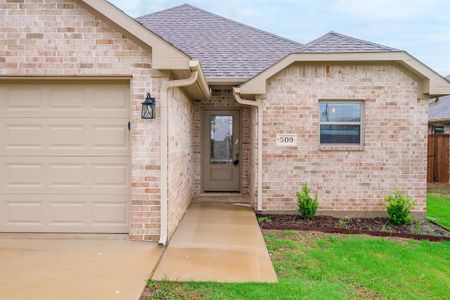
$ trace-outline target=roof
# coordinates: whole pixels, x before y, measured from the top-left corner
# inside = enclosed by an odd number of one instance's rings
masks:
[[[302,44],[223,17],[187,4],[183,4],[169,9],[142,16],[136,19],[140,23],[192,57],[201,61],[206,77],[235,77],[250,78],[281,59],[292,52],[298,51],[303,48]]]
[[[446,120],[450,120],[450,95],[448,96],[440,97],[439,102],[436,104],[431,104],[429,105],[428,114],[429,121]],[[450,81],[450,75],[445,78]],[[431,103],[435,101],[435,99],[431,99],[430,101]]]
[[[306,44],[304,49],[299,52],[334,52],[332,53],[341,52],[381,52],[402,51],[397,49],[366,41],[331,31],[319,38]]]
[[[268,74],[294,59],[301,61],[349,61],[353,59],[357,61],[400,61],[413,71],[429,79],[428,86],[429,90],[422,93],[436,96],[449,94],[450,88],[449,82],[415,58],[411,56],[404,51],[334,32],[330,32],[304,45],[299,43],[206,11],[188,4],[183,4],[172,8],[142,16],[135,19],[142,25],[194,59],[201,61],[205,75],[209,82],[219,83],[243,82],[243,90],[251,91],[250,86],[255,85],[254,93],[264,91],[262,81],[263,73]]]

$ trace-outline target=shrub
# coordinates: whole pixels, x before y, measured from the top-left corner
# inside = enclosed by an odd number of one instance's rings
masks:
[[[313,199],[310,195],[311,190],[307,184],[304,184],[300,191],[295,195],[297,195],[298,203],[298,210],[301,216],[306,219],[310,219],[314,217],[316,213],[318,206],[318,200],[317,193]]]
[[[422,222],[420,219],[416,219],[411,226],[411,232],[418,235],[423,233],[423,229]]]
[[[338,222],[337,227],[340,228],[346,229],[347,228],[347,224],[346,219],[341,217],[342,218],[339,218]]]
[[[257,219],[259,223],[270,223],[272,221],[270,217],[264,216],[259,216]]]
[[[393,193],[386,197],[387,205],[387,212],[389,221],[394,224],[399,225],[410,224],[412,220],[410,213],[411,209],[415,205],[415,201],[411,197],[407,195],[400,189],[396,188]]]

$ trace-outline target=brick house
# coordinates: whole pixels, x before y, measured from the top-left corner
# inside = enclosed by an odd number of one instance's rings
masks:
[[[384,196],[398,186],[409,192],[417,201],[415,213],[425,213],[427,106],[429,97],[450,94],[450,83],[406,52],[332,32],[307,44],[301,44],[210,13],[186,4],[133,19],[105,0],[0,0],[0,232],[106,232],[129,233],[131,239],[168,241],[193,198],[238,197],[252,203],[255,210],[269,212],[292,212],[296,210],[295,193],[305,181],[318,193],[320,214],[373,216],[384,213]],[[143,102],[147,94],[156,100],[155,118],[142,117]]]

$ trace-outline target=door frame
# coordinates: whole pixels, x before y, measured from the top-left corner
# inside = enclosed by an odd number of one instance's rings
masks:
[[[237,107],[217,106],[206,106],[201,108],[200,138],[200,193],[207,193],[211,194],[218,193],[242,193],[242,189],[243,169],[242,165],[243,159],[242,160],[243,148],[243,112],[242,108]],[[204,154],[205,143],[206,139],[204,138],[205,126],[207,126],[206,121],[204,117],[206,111],[226,111],[239,112],[239,141],[240,139],[239,148],[240,157],[239,172],[239,188],[237,192],[206,192],[204,186]]]

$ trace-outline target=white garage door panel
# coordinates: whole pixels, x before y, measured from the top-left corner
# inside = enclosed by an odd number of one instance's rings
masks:
[[[53,83],[0,84],[0,231],[19,232],[109,232],[123,233],[128,232],[128,213],[130,173],[128,119],[129,88],[127,84],[118,83],[110,84],[76,84],[60,83],[54,84]]]
[[[100,156],[106,154],[110,156],[129,156],[129,146],[128,119],[86,119],[68,118],[64,119],[60,118],[3,118],[0,127],[0,155],[30,156]]]
[[[105,201],[100,201],[101,197],[91,203],[92,198],[86,195],[80,195],[75,198],[69,195],[44,195],[38,198],[29,198],[33,196],[17,197],[17,195],[0,195],[0,199],[2,199],[2,211],[0,214],[5,214],[3,225],[10,231],[19,232],[95,232],[99,233],[106,232],[116,232],[123,233],[128,232],[127,208],[128,196],[118,197],[113,197],[117,200],[121,199],[123,202],[110,202],[111,196],[103,196]]]
[[[128,118],[129,106],[129,86],[125,83],[55,83],[51,84],[37,83],[25,83],[21,84],[0,84],[0,117],[40,117],[61,118],[65,117],[88,118]]]
[[[0,157],[0,167],[2,171],[0,174],[0,194],[5,193],[19,193],[23,194],[34,193],[38,193],[42,194],[47,193],[61,193],[120,194],[124,195],[129,193],[129,178],[130,174],[128,157]]]

